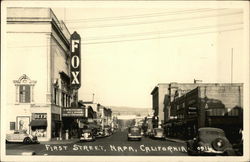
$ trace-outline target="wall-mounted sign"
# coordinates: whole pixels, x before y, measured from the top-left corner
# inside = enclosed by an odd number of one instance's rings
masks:
[[[84,117],[84,109],[69,108],[63,108],[62,111],[62,117]]]
[[[30,129],[29,125],[30,121],[30,117],[26,116],[17,116],[17,122],[16,120],[17,125],[17,129],[20,130],[26,130],[28,134],[30,133]]]
[[[32,120],[39,119],[47,119],[47,113],[32,113]]]
[[[70,45],[71,57],[70,61],[71,69],[71,77],[70,75],[71,88],[76,90],[80,88],[81,84],[81,47],[81,40],[80,35],[76,32],[75,32],[71,35],[70,40]]]

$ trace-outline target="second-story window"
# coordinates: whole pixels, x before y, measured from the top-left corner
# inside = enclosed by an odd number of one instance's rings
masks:
[[[36,81],[30,80],[30,79],[27,75],[23,74],[18,80],[15,80],[13,81],[15,85],[16,89],[16,104],[23,103],[33,103],[34,101],[34,93],[33,95],[34,90],[34,86],[36,83]]]
[[[28,85],[20,85],[19,90],[19,98],[20,96],[19,102],[22,103],[29,103],[30,101],[30,86]]]

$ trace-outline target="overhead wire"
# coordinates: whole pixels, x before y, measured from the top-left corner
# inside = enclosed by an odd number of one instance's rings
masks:
[[[242,24],[242,22],[236,22],[234,23],[227,23],[214,25],[206,26],[202,26],[180,29],[176,29],[164,31],[147,32],[141,33],[135,33],[118,35],[114,35],[99,37],[91,37],[86,40],[88,41],[83,43],[86,44],[95,44],[106,43],[119,42],[130,41],[143,40],[161,38],[168,38],[166,37],[159,36],[161,34],[169,34],[173,33],[182,32],[186,30],[201,30],[215,27],[220,28],[218,27],[228,26],[232,26]],[[168,22],[175,21],[187,20],[190,20],[202,18],[207,18],[217,16],[221,16],[234,15],[242,13],[242,11],[238,12],[228,13],[220,14],[216,14],[203,16],[189,17],[174,19],[168,19],[167,23]],[[107,41],[91,42],[87,42],[90,40],[112,39],[131,37],[146,36],[152,35],[154,34],[158,34],[158,37],[152,38],[144,38],[136,39],[118,40]],[[143,23],[153,23],[156,21],[152,21],[150,22],[140,22]],[[228,30],[224,30],[221,32],[226,31],[230,31]],[[119,23],[118,25],[120,25]]]
[[[226,32],[238,30],[242,30],[244,28],[242,27],[238,27],[240,28],[229,29],[221,30],[211,31],[191,33],[178,35],[164,36],[160,36],[148,38],[129,39],[119,40],[108,41],[92,42],[81,42],[81,45],[85,45],[98,44],[115,43],[123,42],[134,41],[150,40],[155,39],[159,39],[170,38],[179,37],[190,36],[204,34],[215,33]],[[14,47],[9,46],[9,48],[15,48],[32,47],[43,47],[47,45],[38,45],[36,46],[22,46]]]
[[[124,26],[137,25],[148,24],[161,23],[172,22],[186,20],[184,21],[188,20],[201,19],[206,18],[217,17],[233,15],[241,14],[244,12],[240,11],[238,12],[229,13],[223,14],[215,14],[203,16],[186,17],[180,18],[170,19],[158,20],[152,21],[136,22],[125,23],[111,24],[107,24],[92,26],[83,26],[69,27],[72,29],[76,29],[83,28],[87,29],[92,28],[100,28],[111,27]]]
[[[158,16],[156,17],[163,16],[174,15],[178,14],[182,14],[193,13],[200,12],[215,11],[226,10],[226,8],[222,8],[218,9],[199,9],[193,10],[195,9],[189,10],[182,10],[178,11],[164,12],[155,13],[145,14],[134,15],[124,16],[108,17],[98,18],[93,18],[79,19],[65,20],[66,23],[72,23],[87,22],[104,21],[122,20],[127,19],[144,18],[153,17]]]
[[[91,40],[109,39],[117,38],[132,37],[143,36],[147,35],[162,34],[174,32],[181,32],[187,30],[195,30],[206,29],[216,27],[222,27],[229,26],[240,25],[244,23],[242,22],[236,22],[234,23],[228,23],[213,25],[205,26],[201,26],[188,28],[176,29],[160,31],[151,32],[135,33],[127,34],[117,35],[113,35],[98,37],[88,37],[86,40],[86,41]]]
[[[89,43],[87,42],[83,44],[85,45],[94,44],[98,44],[113,43],[123,42],[132,41],[148,40],[156,39],[171,38],[177,37],[190,36],[202,34],[216,33],[232,31],[238,30],[242,30],[243,29],[242,27],[240,28],[230,29],[226,30],[214,31],[206,32],[192,33],[179,35],[167,36],[162,36],[150,38],[133,39],[122,40],[110,41],[94,42]]]

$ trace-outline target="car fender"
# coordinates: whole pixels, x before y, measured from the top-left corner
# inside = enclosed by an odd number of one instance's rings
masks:
[[[190,146],[192,146],[194,142],[193,140],[189,140],[185,142],[187,143],[186,144]]]
[[[231,148],[226,148],[224,152],[225,155],[230,156],[235,156],[236,154],[235,150]]]

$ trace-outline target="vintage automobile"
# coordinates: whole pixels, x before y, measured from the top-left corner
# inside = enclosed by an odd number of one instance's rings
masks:
[[[226,137],[224,132],[222,129],[209,127],[203,127],[205,128],[200,128],[198,131],[197,137],[196,137],[192,140],[188,140],[187,143],[187,150],[189,155],[227,155],[231,156],[235,155],[235,153],[230,142],[229,141]]]
[[[154,128],[153,131],[153,133],[151,137],[156,139],[160,139],[165,140],[164,129],[162,128]]]
[[[14,133],[12,133],[6,134],[6,142],[23,142],[24,144],[39,143],[39,142],[36,136],[31,136],[33,135],[28,134],[26,130],[15,130]]]
[[[127,139],[130,140],[141,140],[142,138],[142,132],[141,128],[140,128],[136,126],[133,126],[128,128],[128,132]]]
[[[96,138],[92,129],[81,129],[80,132],[80,141],[94,141],[95,139]]]
[[[110,126],[104,126],[104,135],[105,137],[110,136],[113,134],[112,130]]]
[[[96,137],[101,138],[99,137],[104,137],[104,130],[100,129],[102,130],[98,130],[96,136]]]

